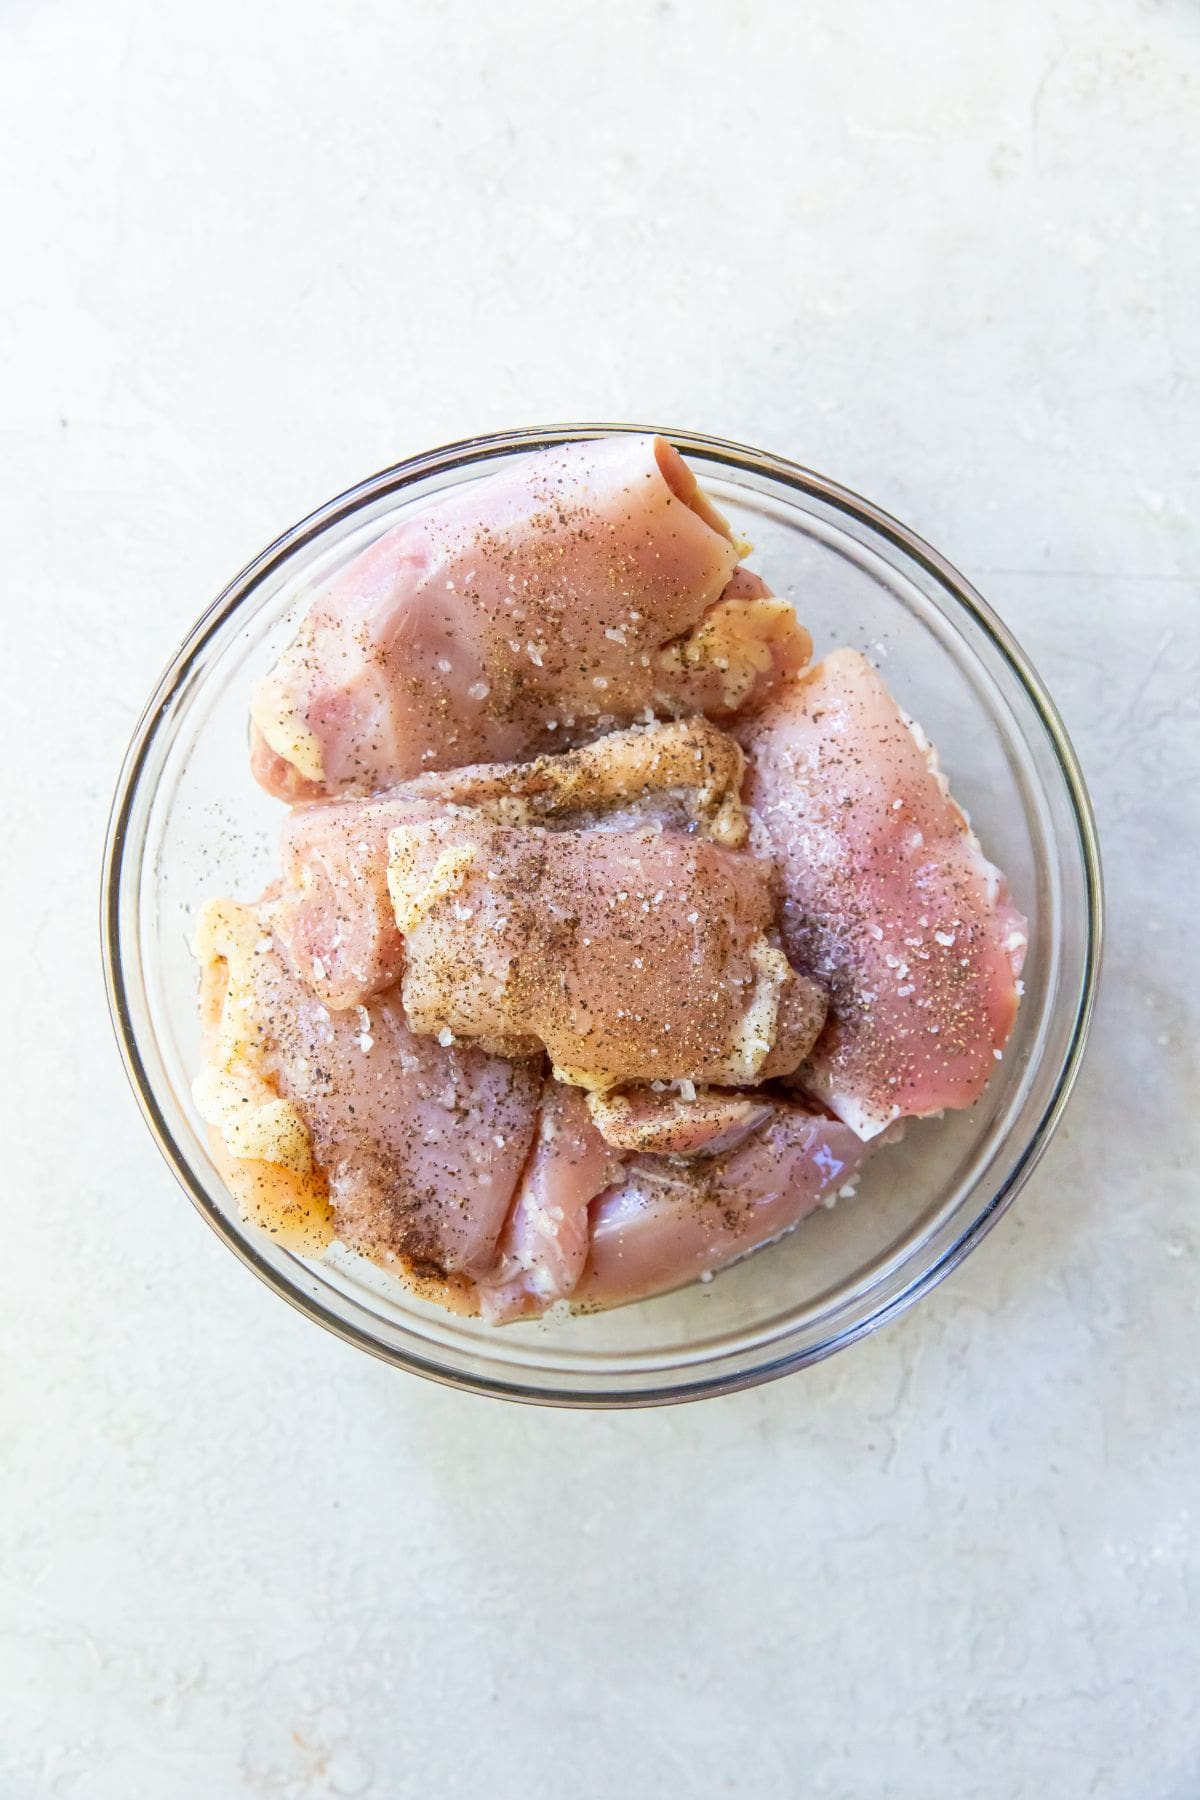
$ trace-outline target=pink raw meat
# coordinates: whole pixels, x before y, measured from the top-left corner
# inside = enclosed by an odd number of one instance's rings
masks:
[[[499,1238],[533,1138],[541,1081],[541,1063],[500,1060],[473,1048],[448,1048],[409,1032],[396,988],[353,1011],[332,1012],[296,981],[266,935],[254,967],[254,1008],[265,1073],[283,1097],[294,1101],[310,1133],[314,1160],[327,1179],[339,1237],[386,1262],[389,1252],[413,1263],[474,1276],[492,1268]],[[270,907],[263,909],[269,931]]]
[[[686,1095],[675,1088],[632,1087],[605,1094],[592,1093],[587,1104],[594,1124],[608,1143],[621,1151],[637,1151],[676,1156],[719,1155],[733,1150],[771,1118],[776,1108],[770,1097],[718,1088],[697,1087],[689,1083]]]
[[[726,526],[677,452],[661,438],[624,436],[551,449],[514,462],[484,482],[450,493],[389,531],[339,573],[313,603],[299,634],[252,698],[252,767],[267,791],[291,800],[379,790],[426,770],[519,757],[586,739],[636,717],[703,711],[724,716],[758,700],[807,661],[811,642],[787,604],[770,598],[760,578],[735,570],[739,556]]]
[[[688,1283],[783,1235],[809,1213],[823,1197],[851,1179],[869,1151],[847,1126],[792,1105],[777,1105],[772,1121],[730,1155],[713,1161],[640,1156],[628,1163],[621,1183],[592,1202],[591,1239],[586,1269],[571,1298],[574,1304],[603,1307],[648,1297]]]
[[[968,1106],[981,1095],[1014,1023],[1027,924],[1010,900],[1003,875],[986,859],[921,732],[901,712],[879,676],[859,653],[839,649],[776,696],[738,735],[749,755],[746,798],[767,829],[783,879],[782,935],[789,959],[830,991],[830,1020],[798,1079],[862,1137],[870,1138],[896,1119]]]
[[[529,1054],[544,1046],[560,1076],[588,1089],[677,1077],[735,1087],[791,1072],[809,1051],[824,1012],[824,997],[794,971],[767,935],[775,928],[771,865],[703,837],[652,826],[565,831],[502,825],[466,809],[397,826],[390,834],[389,885],[405,943],[404,1008],[414,1030],[474,1041],[498,1054]]]
[[[588,1254],[588,1205],[618,1174],[621,1158],[594,1129],[582,1091],[549,1080],[544,1088],[535,1147],[499,1243],[499,1262],[491,1274],[479,1282],[479,1304],[484,1319],[497,1324],[541,1310],[573,1294]]]

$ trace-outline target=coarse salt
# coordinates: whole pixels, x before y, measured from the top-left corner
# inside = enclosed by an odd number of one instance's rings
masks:
[[[437,1041],[443,1047],[449,1047],[453,1042],[453,1033],[448,1027],[444,1026],[437,1032]]]

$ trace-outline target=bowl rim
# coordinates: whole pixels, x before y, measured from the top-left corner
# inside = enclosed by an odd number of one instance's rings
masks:
[[[953,1270],[996,1224],[1041,1159],[1057,1127],[1079,1074],[1096,1002],[1104,933],[1103,877],[1094,815],[1079,761],[1052,698],[1019,644],[991,607],[957,568],[909,527],[855,491],[797,462],[722,437],[652,425],[586,421],[517,428],[455,440],[384,467],[308,513],[254,556],[204,610],[167,663],[134,729],[118,777],[104,842],[100,904],[101,949],[109,1014],[128,1080],[159,1151],[196,1208],[243,1264],[293,1307],[337,1337],[396,1367],[459,1390],[530,1404],[592,1410],[644,1407],[707,1398],[748,1388],[817,1363],[898,1317]],[[498,453],[514,454],[612,435],[662,435],[681,452],[771,479],[856,518],[925,570],[970,614],[1024,689],[1055,753],[1074,817],[1086,896],[1086,937],[1079,995],[1062,1066],[1023,1151],[998,1191],[941,1254],[876,1311],[814,1344],[744,1369],[627,1392],[615,1387],[579,1393],[461,1371],[381,1341],[334,1311],[270,1263],[231,1219],[215,1207],[167,1123],[151,1083],[134,1028],[119,929],[120,897],[130,838],[130,819],[146,762],[169,703],[206,645],[273,568],[366,505],[429,476],[467,468]]]

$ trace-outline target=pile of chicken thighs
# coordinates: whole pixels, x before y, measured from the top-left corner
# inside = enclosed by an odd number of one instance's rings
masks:
[[[255,904],[209,900],[197,927],[206,1058],[194,1090],[220,1169],[248,1217],[305,1251],[341,1239],[432,1299],[497,1323],[563,1306],[596,1309],[679,1287],[778,1237],[852,1179],[877,1137],[897,1121],[970,1105],[984,1089],[1015,1018],[1027,927],[952,798],[931,747],[860,654],[838,649],[816,664],[796,613],[738,560],[743,551],[676,451],[661,438],[623,436],[537,453],[402,520],[333,578],[252,700],[251,763],[259,783],[285,803],[280,876]]]

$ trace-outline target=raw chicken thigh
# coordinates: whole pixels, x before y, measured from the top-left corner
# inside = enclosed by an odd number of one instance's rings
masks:
[[[773,1102],[767,1097],[724,1089],[661,1084],[588,1093],[587,1106],[595,1127],[608,1144],[621,1150],[650,1152],[681,1157],[699,1154],[712,1155],[733,1150],[772,1116]]]
[[[810,639],[790,608],[738,561],[740,548],[677,452],[659,438],[624,436],[535,454],[412,515],[351,562],[316,599],[293,644],[253,697],[252,764],[261,783],[293,804],[282,829],[281,876],[255,905],[210,901],[197,931],[206,1058],[194,1090],[219,1169],[247,1214],[307,1255],[339,1238],[439,1304],[500,1324],[563,1307],[584,1311],[641,1299],[705,1276],[789,1231],[822,1199],[831,1204],[893,1121],[972,1104],[994,1070],[1016,1013],[1027,927],[952,797],[931,748],[861,655],[842,649],[809,668]]]
[[[280,934],[298,974],[331,1006],[353,1005],[398,978],[409,1025],[440,1040],[470,1039],[499,1055],[530,1056],[546,1049],[560,1078],[594,1090],[658,1079],[737,1085],[791,1072],[808,1052],[824,1018],[824,994],[790,968],[774,933],[774,869],[744,848],[749,828],[738,794],[744,764],[737,744],[704,720],[613,733],[586,749],[527,765],[490,765],[415,781],[378,800],[301,808],[285,832]]]
[[[588,1262],[572,1297],[580,1304],[607,1306],[644,1297],[690,1282],[785,1234],[826,1196],[852,1179],[868,1149],[847,1126],[796,1106],[772,1107],[770,1123],[732,1154],[714,1161],[641,1156],[628,1163],[622,1182],[599,1198],[592,1207]]]
[[[558,832],[497,825],[482,815],[435,816],[396,827],[389,835],[389,886],[405,944],[404,1007],[413,1028],[451,1039],[475,1040],[500,1054],[529,1054],[545,1047],[560,1078],[592,1090],[660,1078],[739,1086],[793,1071],[810,1049],[825,1009],[774,942],[771,866],[701,837],[647,826]]]
[[[830,1020],[799,1080],[865,1139],[895,1120],[969,1105],[982,1093],[1015,1020],[1028,926],[1009,898],[1004,877],[984,856],[921,731],[900,711],[876,671],[856,651],[839,650],[808,671],[739,732],[750,759],[746,798],[767,829],[783,878],[782,935],[790,959],[830,991]]]
[[[678,452],[661,438],[630,436],[589,442],[533,454],[405,519],[354,560],[316,599],[292,645],[256,691],[252,703],[252,766],[267,791],[291,800],[376,791],[427,770],[518,758],[586,739],[638,717],[703,712],[723,717],[765,696],[806,662],[812,645],[789,604],[771,597],[760,578],[737,570],[738,548]]]
[[[328,1207],[339,1238],[433,1281],[489,1271],[533,1140],[542,1085],[541,1062],[505,1061],[472,1048],[449,1049],[409,1031],[395,988],[363,1008],[332,1013],[292,976],[273,937],[274,906],[212,902],[203,910],[196,946],[204,972],[208,1064],[196,1087],[197,1106],[229,1156],[286,1168],[298,1181],[291,1204],[319,1221]]]
[[[491,1274],[479,1284],[480,1311],[494,1324],[543,1311],[550,1305],[570,1298],[577,1287],[589,1254],[589,1203],[621,1175],[621,1159],[595,1130],[581,1090],[549,1081],[543,1091],[536,1142],[499,1245],[498,1260]]]
[[[623,816],[638,824],[698,831],[735,849],[745,844],[749,828],[740,797],[745,761],[735,742],[702,718],[612,733],[589,747],[523,764],[483,765],[417,779],[375,799],[298,806],[289,816],[282,835],[283,895],[280,906],[280,933],[298,973],[332,1008],[353,1005],[397,981],[403,966],[403,942],[388,893],[388,833],[405,824],[440,816],[459,816],[464,808],[509,826],[620,825]]]

